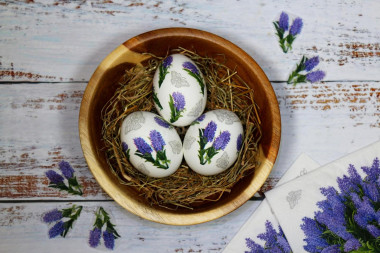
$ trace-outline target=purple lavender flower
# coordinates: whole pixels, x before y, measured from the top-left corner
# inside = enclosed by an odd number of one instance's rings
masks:
[[[296,36],[297,35],[301,32],[303,24],[303,22],[301,18],[297,17],[293,22],[290,28],[289,32],[292,36]]]
[[[213,144],[213,146],[215,149],[216,150],[224,150],[229,142],[230,140],[230,133],[227,131],[223,131],[215,140]]]
[[[301,225],[301,229],[303,230],[306,237],[304,240],[307,244],[304,248],[306,251],[314,253],[321,251],[319,249],[327,247],[329,245],[326,240],[322,237],[323,229],[318,224],[315,220],[307,217],[302,218],[303,223]]]
[[[161,126],[166,128],[170,128],[171,126],[170,124],[161,118],[157,116],[155,116],[154,119],[157,124]]]
[[[380,229],[375,226],[376,225],[369,224],[371,225],[367,225],[367,229],[370,234],[375,238],[379,238],[380,236]]]
[[[371,167],[367,167],[367,166],[362,167],[362,169],[367,175],[367,179],[372,182],[376,182],[377,179],[380,178],[380,168],[379,159],[376,157],[373,162],[372,166]]]
[[[356,250],[357,250],[361,247],[361,243],[355,238],[348,240],[344,245],[344,252],[350,252]]]
[[[184,66],[182,67],[191,71],[191,72],[197,75],[199,75],[199,72],[197,68],[193,63],[189,62],[184,62],[182,66]]]
[[[172,96],[174,101],[174,107],[175,107],[177,111],[182,111],[184,109],[186,102],[185,104],[185,99],[183,95],[179,92],[173,92]]]
[[[344,247],[344,252],[350,252],[362,249],[374,249],[376,252],[380,250],[376,241],[380,236],[380,210],[378,209],[379,195],[378,179],[380,175],[379,163],[376,157],[371,167],[362,167],[362,169],[367,175],[364,179],[360,176],[353,165],[349,165],[348,174],[336,179],[341,193],[340,193],[332,187],[325,188],[321,188],[321,193],[327,198],[317,203],[321,211],[315,212],[314,219],[304,217],[301,227],[305,234],[307,244],[304,249],[311,252],[326,252],[340,252],[340,248]],[[315,238],[323,239],[327,245],[319,245],[314,242]]]
[[[43,222],[48,223],[54,222],[62,219],[62,212],[57,209],[54,209],[44,214],[43,218]]]
[[[305,61],[305,69],[306,71],[310,71],[319,64],[319,58],[320,57],[316,56],[314,57],[313,57]]]
[[[168,68],[172,62],[173,61],[173,57],[171,55],[169,56],[163,60],[162,65],[164,68]]]
[[[206,115],[204,114],[200,115],[196,120],[196,121],[201,122],[203,121]]]
[[[64,229],[64,225],[63,221],[60,221],[54,225],[49,231],[49,238],[53,238],[63,233]]]
[[[340,246],[338,245],[332,245],[328,247],[323,249],[323,250],[319,252],[323,253],[338,253],[342,252],[340,250]]]
[[[122,149],[125,153],[128,149],[129,148],[127,143],[123,142],[122,143]]]
[[[287,31],[289,26],[289,17],[287,13],[283,12],[282,12],[279,19],[279,26],[283,31]]]
[[[259,234],[257,237],[262,240],[266,241],[265,246],[267,248],[271,248],[274,246],[275,246],[277,239],[277,233],[273,227],[271,222],[267,220],[265,224],[266,229],[266,233]]]
[[[63,177],[54,171],[52,170],[50,170],[45,173],[45,174],[50,181],[50,183],[55,184],[59,184],[63,183],[64,179]]]
[[[217,127],[216,123],[214,121],[210,121],[206,127],[204,131],[204,136],[207,140],[207,142],[212,142],[212,141],[214,138]]]
[[[325,72],[320,70],[316,70],[318,71],[310,72],[307,74],[306,73],[306,78],[309,82],[313,83],[321,81],[325,76]]]
[[[245,241],[246,239],[246,246],[251,250],[249,251],[245,251],[245,253],[263,253],[265,252],[264,248],[260,245],[256,243],[250,238],[246,238]]]
[[[103,232],[103,238],[105,247],[112,250],[114,249],[114,241],[115,239],[113,233],[109,232],[107,230]]]
[[[162,151],[164,146],[166,144],[162,137],[162,136],[158,131],[154,130],[152,130],[149,135],[150,140],[154,150],[157,151]]]
[[[134,143],[138,151],[143,154],[143,155],[152,153],[153,150],[152,149],[149,145],[150,144],[147,144],[143,138],[139,137],[134,139]]]
[[[237,151],[240,151],[242,147],[243,142],[243,138],[242,134],[240,134],[237,139]]]
[[[74,174],[74,170],[69,163],[63,160],[59,163],[59,167],[63,175],[68,179],[72,178]]]
[[[273,228],[273,226],[271,222],[267,220],[265,224],[266,229],[265,233],[259,234],[257,237],[260,239],[265,241],[265,243],[264,247],[256,243],[251,239],[250,238],[246,238],[246,246],[252,250],[247,253],[266,252],[281,253],[285,252],[288,253],[292,252],[292,251],[288,242],[280,226],[278,227],[280,232],[276,233],[278,232]]]
[[[94,248],[96,248],[100,243],[101,233],[101,229],[97,228],[94,228],[94,229],[90,231],[89,238],[89,245]]]

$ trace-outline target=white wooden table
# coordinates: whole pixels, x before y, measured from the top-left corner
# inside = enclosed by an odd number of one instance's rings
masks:
[[[0,1],[0,243],[0,252],[96,252],[87,245],[88,234],[94,220],[92,212],[100,205],[111,212],[121,238],[116,241],[116,252],[221,252],[244,222],[254,211],[261,201],[250,201],[229,215],[204,224],[180,227],[163,225],[141,219],[119,207],[99,186],[88,169],[81,150],[78,133],[78,113],[84,89],[95,68],[107,54],[124,41],[138,34],[158,28],[179,26],[196,28],[217,34],[240,46],[256,60],[266,73],[276,93],[280,106],[282,121],[282,136],[280,152],[275,167],[261,191],[270,190],[299,154],[305,152],[322,165],[380,139],[380,2],[376,0],[358,1],[277,1],[273,0],[251,1],[247,0],[233,1],[224,0],[162,1],[57,1],[38,0],[18,1]],[[52,209],[68,207],[74,203],[84,206],[83,213],[67,238],[47,239],[48,226],[41,222],[41,214]],[[49,169],[55,169],[62,158],[72,164],[84,189],[84,196],[75,197],[48,187],[48,181],[44,174]],[[282,10],[304,19],[303,31],[293,44],[293,51],[285,55],[279,47],[272,22],[278,18]],[[317,84],[300,84],[295,87],[286,84],[287,77],[304,54],[309,57],[320,55],[320,68],[327,73],[325,80]]]

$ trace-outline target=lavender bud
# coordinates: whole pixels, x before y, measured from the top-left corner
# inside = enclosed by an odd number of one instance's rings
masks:
[[[62,160],[59,164],[59,167],[63,175],[68,179],[72,178],[74,173],[74,170],[68,162]]]
[[[63,182],[64,180],[64,178],[60,175],[54,171],[52,170],[50,170],[45,173],[45,174],[50,181],[51,183],[55,184],[59,184]]]
[[[279,26],[282,30],[287,31],[289,26],[289,17],[287,13],[283,12],[282,12],[279,19]]]
[[[289,33],[293,36],[294,36],[298,35],[301,31],[302,30],[303,22],[301,18],[296,18],[293,22],[290,28],[290,29]]]

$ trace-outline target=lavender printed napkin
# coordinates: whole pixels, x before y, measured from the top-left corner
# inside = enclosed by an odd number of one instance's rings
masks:
[[[230,242],[224,250],[223,253],[256,252],[252,247],[255,247],[252,242],[253,240],[259,243],[260,247],[264,247],[265,241],[257,239],[258,236],[265,234],[265,231],[276,229],[280,235],[281,233],[279,230],[279,224],[276,218],[272,212],[268,203],[265,198],[263,201],[235,236]],[[317,163],[305,154],[301,154],[292,165],[284,175],[279,181],[276,186],[278,186],[286,182],[295,178],[303,175],[319,167],[318,163]],[[265,236],[259,236],[264,238]]]
[[[265,194],[269,204],[279,222],[293,252],[380,252],[380,246],[378,242],[380,235],[380,170],[379,166],[380,148],[380,141],[324,166],[308,174],[293,180],[273,189]]]

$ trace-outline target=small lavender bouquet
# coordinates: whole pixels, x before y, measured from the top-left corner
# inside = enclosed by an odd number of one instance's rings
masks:
[[[230,132],[226,131],[221,132],[218,137],[214,139],[217,126],[215,122],[214,121],[210,121],[207,126],[203,129],[199,129],[199,144],[200,148],[198,152],[198,156],[200,160],[200,164],[204,165],[208,162],[209,163],[211,163],[211,159],[217,154],[218,154],[220,150],[224,150],[230,140]],[[206,147],[207,143],[212,143],[212,145],[207,148]]]
[[[278,21],[273,22],[274,25],[277,32],[278,33],[276,33],[279,39],[279,43],[284,53],[286,53],[290,50],[292,49],[292,44],[296,38],[298,34],[300,34],[303,26],[303,22],[301,18],[298,17],[294,19],[292,24],[289,29],[289,17],[287,13],[283,12],[282,12]],[[288,29],[289,31],[287,34]]]
[[[379,159],[375,158],[371,167],[361,167],[367,176],[364,179],[359,175],[355,167],[350,165],[348,171],[348,176],[345,175],[341,178],[337,178],[339,190],[333,187],[321,188],[321,192],[327,199],[317,202],[317,205],[321,210],[314,212],[314,218],[304,217],[301,228],[306,236],[304,249],[309,252],[366,252],[371,253],[380,252],[380,172]]]
[[[114,248],[115,243],[115,239],[120,238],[120,236],[116,230],[115,225],[111,223],[111,220],[109,214],[105,211],[103,207],[99,207],[99,208],[95,214],[96,218],[92,229],[89,234],[89,245],[94,248],[98,247],[100,244],[101,238],[103,235],[104,246],[109,249],[113,250]],[[102,230],[105,225],[105,229],[102,234]]]
[[[43,215],[43,222],[49,224],[56,222],[55,223],[49,230],[48,234],[50,239],[53,238],[57,237],[59,235],[63,237],[65,237],[69,231],[73,226],[74,221],[76,221],[80,215],[82,210],[82,206],[78,206],[74,205],[70,208],[62,209],[63,210],[54,209],[48,212]],[[63,221],[64,218],[69,218],[65,220],[67,221]]]
[[[168,169],[170,161],[167,157],[165,147],[166,144],[162,137],[161,133],[156,130],[152,130],[149,135],[149,138],[151,142],[152,146],[149,145],[143,138],[139,137],[134,139],[134,143],[137,149],[134,154],[142,158],[146,161],[151,163],[158,168],[163,169]],[[156,157],[153,157],[153,149],[156,153]]]
[[[47,171],[45,174],[50,181],[49,186],[50,187],[58,189],[62,191],[66,191],[71,194],[76,195],[82,195],[83,193],[81,189],[82,187],[78,182],[74,174],[74,170],[69,163],[65,161],[61,161],[59,164],[59,168],[62,173],[62,175],[52,170]],[[68,185],[64,182],[65,178],[67,179]]]
[[[280,226],[278,226],[278,228],[279,232],[278,232],[274,229],[272,224],[271,222],[267,220],[265,224],[266,230],[266,232],[258,235],[257,237],[262,240],[266,242],[265,243],[264,247],[257,243],[253,240],[250,238],[246,238],[246,246],[251,250],[249,251],[245,251],[245,253],[263,253],[267,252],[292,253],[292,251],[288,242]]]
[[[325,72],[320,70],[312,71],[319,63],[319,57],[317,56],[310,58],[310,59],[304,56],[303,56],[299,64],[297,64],[296,68],[290,75],[287,82],[289,84],[293,84],[294,86],[298,83],[303,83],[307,82],[314,83],[321,81],[325,76]]]
[[[170,95],[169,100],[169,107],[171,111],[171,115],[170,122],[172,123],[176,122],[179,118],[183,116],[182,114],[185,110],[185,104],[186,106],[185,98],[183,94],[179,92],[174,92]]]

